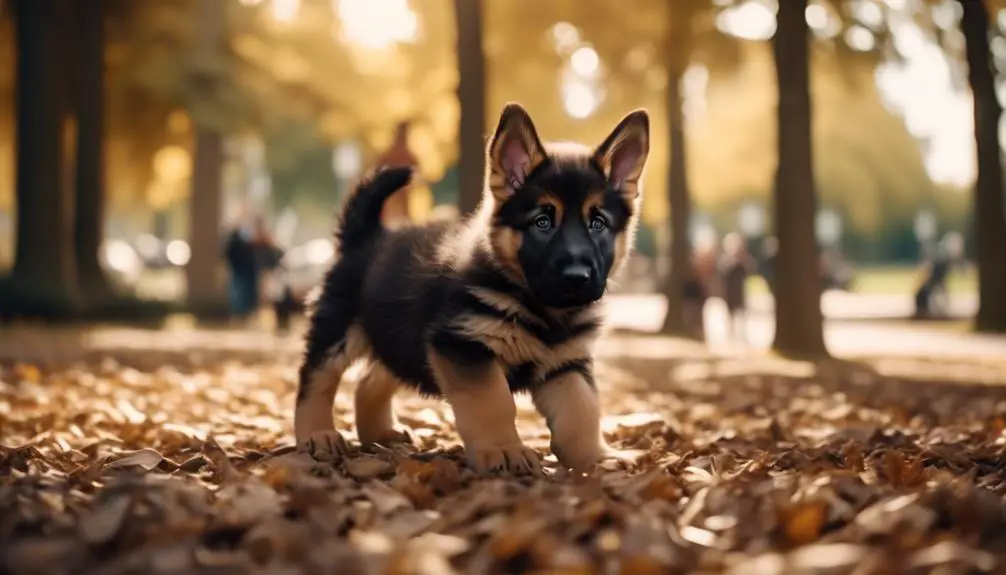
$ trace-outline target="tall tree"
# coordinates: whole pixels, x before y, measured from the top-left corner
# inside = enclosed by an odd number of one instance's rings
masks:
[[[691,216],[691,197],[688,182],[684,111],[683,106],[682,82],[692,54],[693,43],[692,32],[692,20],[700,9],[699,3],[709,5],[705,0],[684,0],[672,5],[668,11],[669,21],[665,51],[668,72],[667,101],[667,116],[670,144],[670,153],[668,179],[668,200],[670,211],[671,245],[670,256],[670,273],[664,285],[667,310],[661,332],[672,334],[689,333],[684,314],[683,298],[684,286],[691,271],[691,247],[689,237],[689,227]]]
[[[225,300],[220,279],[221,260],[220,237],[220,225],[222,210],[223,137],[219,129],[203,117],[197,116],[195,124],[195,144],[189,210],[191,257],[186,267],[187,291],[189,305],[198,310],[213,309]],[[209,1],[201,4],[198,14],[199,45],[194,52],[206,68],[195,65],[197,71],[211,70],[219,61],[223,37],[224,15],[223,2]],[[211,74],[196,76],[208,94],[214,94],[217,79]]]
[[[89,299],[99,301],[111,295],[111,289],[99,261],[99,251],[103,239],[106,202],[105,180],[105,93],[104,36],[105,0],[74,1],[74,19],[77,24],[75,57],[76,61],[75,94],[75,107],[77,126],[75,177],[76,198],[75,209],[74,242],[78,279],[83,295]]]
[[[798,356],[821,356],[827,354],[823,336],[823,316],[821,308],[821,280],[819,272],[819,250],[815,235],[816,197],[812,158],[812,122],[810,87],[809,30],[805,16],[808,0],[788,0],[779,3],[776,32],[772,42],[778,89],[778,164],[775,183],[774,210],[775,227],[779,243],[776,268],[775,305],[776,330],[773,348],[781,353]]]
[[[72,298],[76,281],[72,240],[73,199],[63,184],[63,136],[65,107],[61,45],[63,19],[61,12],[64,7],[60,0],[21,0],[14,3],[17,54],[16,75],[16,178],[17,214],[16,248],[13,279],[33,297],[63,303]]]
[[[979,307],[975,320],[975,327],[980,331],[1006,332],[1006,209],[1004,195],[1001,150],[998,132],[1002,111],[996,92],[993,67],[989,47],[989,14],[984,2],[977,0],[958,0],[963,10],[961,28],[965,38],[968,79],[973,94],[975,139],[977,150],[977,177],[974,193],[974,221],[979,284]]]
[[[481,201],[483,188],[485,144],[483,134],[485,127],[485,59],[482,42],[483,38],[482,0],[454,0],[457,39],[456,46],[459,77],[458,96],[460,107],[459,142],[459,210],[463,215],[473,212]]]

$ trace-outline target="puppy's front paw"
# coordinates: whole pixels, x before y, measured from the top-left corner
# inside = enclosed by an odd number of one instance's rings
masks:
[[[587,472],[593,469],[597,464],[607,461],[613,461],[625,466],[629,466],[637,464],[640,458],[645,455],[645,451],[635,450],[621,450],[613,448],[603,443],[577,446],[577,449],[564,449],[553,443],[552,449],[560,463],[564,466],[577,472]]]
[[[537,475],[541,473],[541,465],[538,453],[518,442],[500,446],[479,446],[466,447],[469,460],[477,472],[482,474],[506,472],[518,474],[529,474]]]
[[[361,444],[365,445],[378,444],[389,446],[395,444],[406,444],[415,445],[415,440],[411,432],[408,428],[400,426],[394,426],[372,435],[364,432],[362,429],[358,430]]]
[[[302,442],[299,446],[300,451],[308,453],[315,459],[321,461],[334,461],[345,455],[348,451],[348,445],[344,437],[337,430],[328,430],[313,432],[306,441]]]
[[[559,442],[553,440],[550,446],[551,450],[555,455],[561,465],[566,468],[579,472],[585,472],[589,471],[604,458],[606,448],[603,444],[595,443],[586,444],[581,442],[574,442],[569,445],[563,445]]]

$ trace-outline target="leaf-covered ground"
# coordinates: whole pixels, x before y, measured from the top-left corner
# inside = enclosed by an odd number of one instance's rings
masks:
[[[403,394],[397,404],[401,420],[413,429],[418,445],[363,453],[351,441],[351,381],[342,387],[335,410],[354,451],[342,461],[316,461],[295,451],[290,433],[296,359],[296,340],[228,341],[228,334],[175,335],[137,332],[118,341],[44,333],[6,340],[0,363],[0,573],[620,573],[943,573],[1006,572],[1006,389],[1002,362],[955,364],[929,359],[810,365],[751,357],[712,358],[680,342],[645,339],[608,343],[600,371],[609,441],[621,447],[644,450],[647,455],[632,467],[605,466],[584,477],[561,472],[547,455],[545,478],[477,478],[466,466],[445,405]],[[522,400],[518,425],[526,443],[547,454],[548,433],[528,402]]]

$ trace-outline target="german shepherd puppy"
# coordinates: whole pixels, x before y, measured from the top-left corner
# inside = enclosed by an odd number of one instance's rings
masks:
[[[337,260],[328,272],[311,311],[295,412],[295,433],[299,445],[319,458],[329,457],[346,446],[333,424],[333,402],[343,372],[358,359],[370,363],[355,393],[355,422],[362,445],[407,440],[409,434],[398,426],[392,407],[393,395],[402,385],[449,401],[469,461],[477,471],[538,472],[540,456],[523,444],[515,428],[514,392],[529,392],[551,431],[551,448],[563,466],[585,471],[603,458],[620,456],[606,444],[600,429],[601,412],[594,380],[592,350],[602,322],[601,300],[610,277],[622,266],[633,244],[640,200],[640,181],[649,149],[649,118],[644,109],[627,114],[600,145],[593,149],[576,144],[542,144],[527,112],[519,104],[506,105],[487,148],[486,184],[480,209],[467,219],[388,230],[379,223],[383,201],[410,181],[409,168],[387,168],[361,184],[346,201],[341,219]]]

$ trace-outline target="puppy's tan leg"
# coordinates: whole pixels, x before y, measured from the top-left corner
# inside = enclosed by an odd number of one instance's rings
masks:
[[[377,360],[373,360],[358,384],[354,397],[357,432],[362,445],[377,443],[386,444],[400,442],[411,442],[411,438],[407,430],[398,426],[393,407],[393,398],[401,384],[387,368]]]
[[[294,417],[295,436],[299,447],[319,459],[331,459],[336,455],[345,451],[345,440],[335,429],[333,410],[334,399],[343,375],[352,364],[368,352],[369,346],[361,330],[355,326],[348,330],[343,341],[332,347],[327,358],[318,365],[304,364],[300,371],[300,380]]]
[[[492,361],[474,366],[461,366],[432,350],[430,354],[430,363],[441,391],[452,407],[458,432],[464,444],[467,457],[476,470],[481,473],[503,471],[540,473],[540,462],[538,454],[523,444],[517,432],[515,424],[516,409],[513,397],[502,368],[497,362]]]
[[[543,383],[532,391],[533,403],[546,420],[551,433],[551,449],[562,465],[580,471],[586,471],[612,451],[607,445],[601,432],[601,414],[597,390],[583,373],[572,371],[557,376]]]

